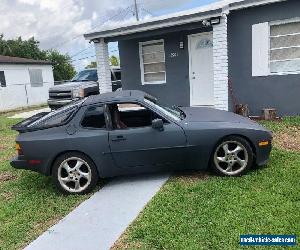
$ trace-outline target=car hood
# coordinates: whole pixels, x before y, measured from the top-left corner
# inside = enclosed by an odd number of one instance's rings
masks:
[[[212,108],[202,107],[180,107],[180,109],[184,112],[186,116],[184,120],[184,121],[191,122],[228,122],[239,123],[256,124],[258,124],[252,121],[248,118],[235,114],[231,112],[224,111]]]
[[[75,88],[84,87],[97,86],[97,83],[92,81],[77,82],[73,82],[69,81],[71,82],[65,82],[62,84],[60,84],[50,88],[49,91],[66,91],[71,90]]]

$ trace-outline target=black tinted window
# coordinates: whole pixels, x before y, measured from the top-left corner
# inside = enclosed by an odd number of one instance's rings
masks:
[[[103,106],[93,106],[95,107],[91,107],[86,111],[83,119],[81,125],[86,128],[106,128],[104,113],[104,109]]]
[[[55,111],[54,111],[39,119],[33,123],[28,126],[29,127],[35,128],[38,127],[49,127],[62,125],[67,122],[72,115],[77,111],[78,107],[76,106],[72,107],[67,108],[69,109],[63,109]]]
[[[98,81],[97,71],[96,69],[94,70],[84,70],[79,72],[72,80],[73,81],[96,81],[94,82]]]
[[[86,98],[72,103],[61,108],[51,112],[44,116],[43,116],[34,122],[27,126],[30,128],[42,128],[52,126],[57,126],[62,125],[68,121],[71,117],[78,109],[81,105],[86,99]]]
[[[114,81],[120,81],[121,79],[121,71],[119,70],[112,70],[111,73],[111,80]]]
[[[0,86],[2,87],[6,87],[6,81],[4,71],[0,71]]]
[[[115,72],[116,80],[119,80],[117,81],[121,80],[121,71],[117,71]]]
[[[61,114],[59,114],[46,121],[45,121],[43,125],[47,127],[50,126],[56,126],[62,124],[63,124],[68,121],[68,120],[73,113],[74,113],[76,109],[74,108],[69,110],[68,111]]]

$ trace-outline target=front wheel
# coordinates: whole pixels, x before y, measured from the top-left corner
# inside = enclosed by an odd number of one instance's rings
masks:
[[[247,141],[243,138],[236,136],[230,136],[221,141],[216,147],[213,153],[212,160],[211,165],[212,163],[212,168],[218,175],[225,176],[239,176],[244,174],[252,167],[253,161],[253,153],[251,147]]]
[[[93,162],[86,156],[82,154],[74,152],[74,153],[70,152],[58,157],[54,164],[52,174],[56,186],[62,193],[69,194],[84,194],[88,193],[96,186],[98,179],[98,175],[97,170]]]

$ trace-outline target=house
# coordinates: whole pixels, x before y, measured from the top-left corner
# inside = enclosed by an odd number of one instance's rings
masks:
[[[0,111],[4,111],[33,105],[37,105],[46,103],[48,98],[48,88],[54,85],[53,72],[51,62],[45,61],[22,58],[5,56],[0,56]]]
[[[94,42],[100,82],[100,92],[111,91],[107,43],[118,40],[122,74],[122,84],[124,89],[137,89],[145,91],[159,98],[161,102],[169,105],[174,104],[184,106],[211,106],[219,109],[233,111],[236,104],[248,104],[252,115],[260,115],[263,108],[277,108],[279,115],[295,115],[300,113],[300,0],[226,0],[198,8],[121,26],[108,28],[84,35],[86,39]]]

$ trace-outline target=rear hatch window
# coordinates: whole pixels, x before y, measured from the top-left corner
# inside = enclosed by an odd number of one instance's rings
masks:
[[[47,113],[41,113],[27,119],[13,126],[12,129],[21,132],[25,132],[43,129],[64,125],[64,124],[68,123],[86,99],[85,97],[85,99],[72,103],[57,110]]]

